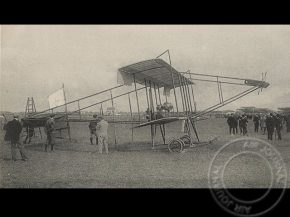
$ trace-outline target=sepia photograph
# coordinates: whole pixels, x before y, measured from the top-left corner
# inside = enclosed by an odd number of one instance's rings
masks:
[[[0,32],[0,106],[0,188],[158,188],[202,188],[211,189],[212,196],[223,208],[230,209],[232,194],[222,189],[235,188],[267,188],[266,197],[272,189],[278,189],[279,193],[273,204],[277,204],[290,184],[288,176],[290,169],[290,25],[0,25]],[[251,213],[246,207],[239,207],[239,213]],[[269,205],[261,213],[273,207]]]

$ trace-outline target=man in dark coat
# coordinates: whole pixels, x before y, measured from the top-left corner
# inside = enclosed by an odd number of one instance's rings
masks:
[[[233,114],[230,114],[230,115],[227,120],[227,121],[229,128],[229,132],[231,136],[232,134],[232,130],[234,135],[234,119]]]
[[[11,143],[11,150],[12,160],[15,161],[17,160],[16,155],[16,148],[18,148],[23,161],[25,161],[28,159],[25,153],[24,147],[22,143],[20,141],[20,137],[22,130],[22,126],[19,120],[17,115],[15,115],[12,121],[9,121],[6,126],[7,135],[9,140]]]
[[[237,119],[238,119],[238,124],[240,132],[241,135],[243,132],[242,119],[242,115],[239,115]]]
[[[247,129],[248,117],[244,114],[243,113],[241,120],[240,121],[240,125],[242,128],[243,135],[247,135]]]
[[[96,126],[97,128],[97,123],[100,121],[96,114],[94,114],[93,117],[94,119],[90,121],[89,125],[90,135],[90,144],[93,145],[93,139],[95,136],[96,145],[98,145],[98,138],[97,131]]]
[[[276,115],[274,115],[273,120],[274,126],[276,129],[277,134],[278,138],[278,140],[282,140],[281,132],[282,128],[282,117],[278,114]]]
[[[290,113],[286,115],[285,116],[286,128],[287,130],[285,131],[290,132]]]
[[[258,115],[256,113],[253,118],[254,127],[254,131],[257,132],[258,132],[260,119]]]
[[[233,132],[234,134],[238,134],[238,116],[235,114],[233,117]]]
[[[266,121],[265,120],[266,124],[267,132],[268,136],[268,140],[272,140],[273,139],[274,125],[273,115],[271,112],[268,116],[267,114]]]
[[[47,136],[47,143],[45,145],[45,151],[47,151],[47,146],[50,145],[51,147],[51,151],[55,150],[53,149],[55,144],[54,132],[55,128],[55,123],[54,116],[56,115],[52,114],[51,114],[49,119],[47,120],[45,125],[45,129]]]

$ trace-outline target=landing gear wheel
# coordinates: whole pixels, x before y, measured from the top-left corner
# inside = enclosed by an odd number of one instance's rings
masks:
[[[178,139],[172,139],[168,144],[168,148],[170,152],[182,153],[181,152],[183,151],[184,147],[184,142],[182,140]]]
[[[190,148],[192,144],[192,140],[190,136],[189,135],[185,135],[183,136],[179,139],[183,141],[181,142],[183,142],[185,146],[190,146]]]

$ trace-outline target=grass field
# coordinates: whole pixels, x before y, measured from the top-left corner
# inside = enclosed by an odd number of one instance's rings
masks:
[[[44,146],[45,138],[41,139],[37,136],[26,148],[30,160],[25,162],[20,160],[15,162],[11,162],[10,146],[1,140],[0,167],[0,187],[5,188],[120,188],[183,188],[187,187],[194,188],[208,188],[208,171],[210,163],[218,149],[227,142],[233,139],[241,137],[240,135],[229,136],[226,119],[210,119],[196,123],[200,137],[203,142],[218,136],[218,140],[214,144],[188,149],[179,154],[169,152],[165,145],[152,151],[150,141],[150,127],[134,129],[133,143],[130,139],[132,135],[131,124],[115,125],[117,136],[117,145],[114,144],[114,124],[109,125],[109,155],[101,155],[93,152],[97,150],[96,146],[89,145],[89,138],[88,123],[71,123],[72,141],[58,139],[55,148],[55,152],[44,152]],[[268,187],[270,180],[269,169],[260,159],[253,156],[245,156],[235,160],[228,168],[224,177],[227,187]],[[282,141],[274,140],[271,143],[281,154],[286,164],[288,175],[290,171],[290,133],[286,133],[284,128]],[[180,129],[180,124],[172,123],[166,126],[167,138],[181,136]],[[266,136],[259,132],[254,134],[252,121],[249,121],[249,136],[266,140]],[[156,142],[161,144],[162,140],[159,131],[157,130]],[[289,179],[286,186],[290,186]],[[232,153],[224,153],[227,155]]]

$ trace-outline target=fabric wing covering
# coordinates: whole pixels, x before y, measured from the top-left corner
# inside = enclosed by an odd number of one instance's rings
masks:
[[[135,74],[135,82],[144,85],[145,80],[154,83],[160,87],[165,87],[171,89],[173,88],[171,73],[172,71],[174,83],[175,88],[181,86],[180,81],[183,83],[193,84],[193,82],[189,80],[163,60],[161,59],[151,59],[120,68],[119,71],[119,76],[123,76],[123,84],[127,85],[133,82],[133,77]],[[131,79],[128,78],[131,77]]]

